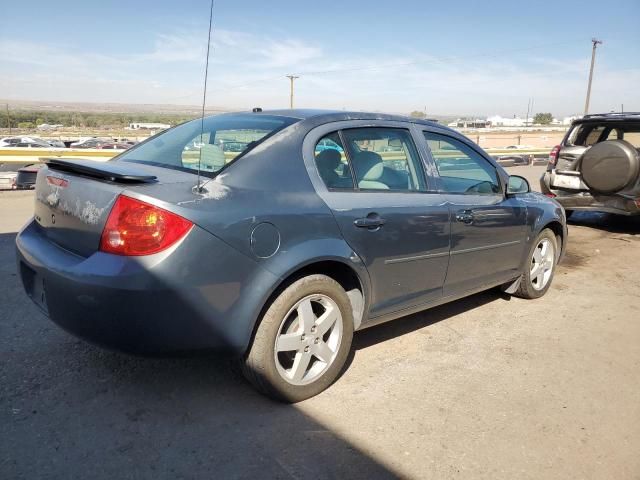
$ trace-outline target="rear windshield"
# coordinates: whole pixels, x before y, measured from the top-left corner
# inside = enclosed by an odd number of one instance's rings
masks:
[[[213,176],[234,159],[246,153],[268,137],[297,121],[297,119],[287,117],[249,114],[240,114],[236,115],[221,115],[204,118],[204,126],[201,130],[201,119],[193,120],[175,127],[157,135],[118,156],[114,160],[149,164],[187,171],[197,171],[199,165],[202,175]]]
[[[640,148],[640,123],[634,122],[607,122],[605,123],[587,123],[575,125],[569,133],[565,144],[569,146],[583,146],[588,147],[600,142],[608,140],[620,139],[625,140],[632,144],[636,148]]]

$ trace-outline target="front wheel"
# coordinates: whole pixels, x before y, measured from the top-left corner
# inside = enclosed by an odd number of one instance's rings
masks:
[[[313,396],[328,388],[336,379],[344,366],[350,350],[353,334],[353,319],[350,301],[344,289],[334,280],[324,275],[310,275],[296,281],[282,291],[268,307],[259,324],[252,344],[243,364],[243,371],[246,377],[258,390],[275,399],[290,402],[297,402]]]
[[[544,229],[535,240],[531,249],[520,280],[520,285],[514,295],[522,298],[531,299],[539,298],[545,294],[550,286],[555,272],[558,256],[558,246],[556,237],[553,231],[549,229]]]

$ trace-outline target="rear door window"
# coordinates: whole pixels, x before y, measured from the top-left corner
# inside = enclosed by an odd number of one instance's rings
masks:
[[[354,173],[357,187],[362,190],[397,191],[414,192],[427,190],[424,172],[420,158],[409,131],[405,129],[380,127],[368,127],[343,130],[342,137],[346,151]]]
[[[343,145],[338,132],[333,132],[319,140],[315,148],[315,161],[318,172],[328,189],[353,189],[354,185],[352,173],[348,163]]]

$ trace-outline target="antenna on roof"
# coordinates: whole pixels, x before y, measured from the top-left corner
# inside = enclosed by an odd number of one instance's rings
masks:
[[[202,189],[200,181],[200,176],[202,155],[203,147],[204,123],[206,100],[208,73],[211,39],[214,0],[211,0],[210,7],[210,12],[208,36],[206,60],[204,81],[203,94],[201,121],[200,146],[198,161],[198,168],[197,173],[198,175],[196,189],[196,193],[201,193]]]

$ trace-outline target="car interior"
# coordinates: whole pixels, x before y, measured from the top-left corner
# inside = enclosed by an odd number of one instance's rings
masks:
[[[316,163],[319,174],[329,189],[352,189],[356,183],[359,190],[426,191],[426,184],[418,156],[409,133],[402,129],[369,127],[367,128],[347,129],[340,132],[334,132],[320,139],[316,147]],[[500,183],[494,166],[461,142],[446,136],[425,132],[426,139],[439,172],[444,191],[454,193],[496,194],[501,192]]]

